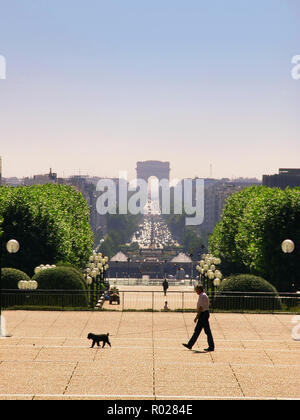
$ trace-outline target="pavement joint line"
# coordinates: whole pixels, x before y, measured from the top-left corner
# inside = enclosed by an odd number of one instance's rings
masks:
[[[283,328],[284,326],[284,328],[289,330],[290,332],[290,330],[286,324],[282,322],[280,318],[279,319],[278,314],[275,313],[274,315],[276,320],[280,323]]]
[[[58,339],[73,340],[85,340],[87,337],[67,336],[49,336],[43,335],[45,336],[14,336],[6,338],[1,338],[0,341],[9,341],[13,338],[17,338],[19,341],[23,339],[47,339],[54,340]],[[248,342],[271,343],[286,343],[297,342],[290,338],[289,340],[285,339],[274,340],[242,339],[216,339],[215,342],[230,342],[239,343]],[[152,340],[152,337],[130,337],[130,340]],[[174,341],[178,339],[174,338],[162,338],[154,338],[154,340],[159,340]],[[117,340],[122,339],[126,339],[128,336],[121,337],[123,336],[118,336],[111,334],[109,335]],[[300,342],[299,347],[300,349]],[[182,330],[185,331],[185,329]],[[12,344],[15,345],[17,344]]]
[[[77,361],[71,374],[67,384],[65,388],[65,391],[62,393],[65,394],[69,386],[71,381],[78,366],[79,362],[80,361]]]
[[[153,333],[154,335],[153,326],[154,326],[153,313],[152,314],[152,388],[153,394],[154,396],[156,392],[155,389],[155,355],[154,340]]]
[[[241,385],[235,372],[231,363],[229,363],[229,366],[236,381],[241,392],[243,396],[244,398],[245,396],[245,394]]]
[[[274,366],[275,364],[270,355],[269,355],[267,350],[265,349],[264,348],[264,352],[266,356],[271,362]],[[289,349],[288,351],[290,351]]]
[[[58,316],[54,317],[54,318],[51,324],[50,324],[45,332],[45,337],[47,334],[48,330],[49,330],[54,327],[52,326],[55,325],[55,324],[59,318],[60,318],[61,314],[59,311],[56,315]]]
[[[288,398],[278,397],[257,397],[245,396],[241,397],[225,396],[220,396],[216,395],[212,396],[205,396],[173,395],[124,395],[102,394],[36,394],[31,393],[27,394],[0,394],[0,398],[28,398],[32,399],[39,398],[81,398],[87,398],[94,399],[92,398],[109,399],[127,399],[129,400],[133,398],[144,399],[148,398],[152,400],[157,399],[168,400],[172,400],[176,399],[181,400],[209,400],[207,399],[219,400],[281,400],[300,401],[300,398],[294,398],[286,397]]]
[[[38,357],[41,352],[44,348],[42,345],[39,350],[35,356],[34,359],[34,361],[37,360]]]
[[[124,313],[122,310],[120,317],[119,318],[118,325],[116,331],[116,335],[117,337],[120,328],[123,316],[123,312]]]
[[[185,331],[187,335],[187,341],[189,339],[189,335],[187,323],[185,318],[183,314],[183,318],[185,326]]]
[[[269,363],[270,364],[264,363],[261,364],[257,363],[245,363],[225,362],[207,362],[205,363],[201,363],[198,365],[203,366],[229,366],[229,365],[241,367],[266,367],[275,369],[276,368],[282,368],[289,367],[293,368],[297,367],[300,368],[300,366],[299,365],[291,364],[276,364],[276,365]],[[197,365],[197,362],[193,361],[189,362],[181,362],[182,365],[190,365],[194,366]],[[160,361],[160,363],[167,364],[174,364],[173,362],[165,361]]]
[[[248,324],[249,324],[251,328],[257,335],[261,340],[262,338],[262,337],[260,333],[259,333],[253,324],[252,324],[247,316],[247,314],[243,314],[244,318]]]
[[[86,329],[89,322],[91,318],[91,314],[90,314],[83,327],[82,328],[81,333],[79,335],[81,336]]]
[[[210,361],[205,363],[199,363],[199,367],[200,366],[216,367],[219,366],[229,366],[229,365],[241,367],[265,367],[274,369],[281,368],[300,368],[299,364],[277,364],[275,365],[270,362],[269,364],[265,363],[260,364],[258,363],[245,363],[223,362],[214,362]],[[0,365],[6,363],[19,363],[23,364],[28,363],[55,363],[53,364],[67,363],[71,364],[78,363],[95,363],[100,362],[100,360],[56,360],[40,359],[42,360],[11,360],[1,360]],[[181,365],[189,365],[193,366],[198,365],[198,363],[194,361],[188,362],[181,362]],[[160,360],[160,363],[165,365],[169,364],[175,366],[175,362],[166,361]]]
[[[217,325],[223,336],[225,340],[226,340],[224,332],[221,325],[220,324],[217,318],[215,317],[214,316],[214,321]]]
[[[300,351],[300,349],[292,349],[288,348],[286,349],[268,348],[264,349],[264,348],[259,349],[255,348],[233,347],[224,347],[218,346],[214,353],[217,353],[219,349],[223,352],[229,351],[252,352],[267,352],[288,353],[296,353]],[[12,345],[4,345],[0,346],[0,349],[9,348],[37,348],[45,349],[58,348],[66,349],[70,348],[79,349],[90,349],[90,346],[86,345],[84,346],[76,345],[61,345],[29,344],[20,344],[16,345],[10,344]],[[113,346],[110,350],[119,349],[139,349],[143,350],[147,349],[162,350],[174,350],[185,351],[181,348],[179,343],[177,347],[161,347],[151,345],[147,346]],[[93,350],[97,350],[96,346]],[[270,356],[267,354],[268,358]],[[205,343],[202,344],[205,345]]]

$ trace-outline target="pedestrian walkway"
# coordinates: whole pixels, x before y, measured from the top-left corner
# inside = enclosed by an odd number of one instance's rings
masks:
[[[207,347],[206,336],[202,333],[192,352],[181,346],[190,338],[194,327],[194,313],[132,312],[67,312],[5,311],[6,327],[10,338],[0,339],[0,399],[76,399],[131,400],[260,399],[300,399],[300,342],[292,339],[293,315],[281,315],[227,314],[217,313],[211,315],[211,326],[217,349],[212,353],[203,353],[203,348]],[[88,332],[101,333],[110,333],[111,348],[90,348],[91,342],[86,339]]]

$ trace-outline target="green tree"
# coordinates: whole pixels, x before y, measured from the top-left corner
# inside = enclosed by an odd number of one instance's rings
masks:
[[[228,200],[220,222],[216,227],[210,239],[210,251],[222,259],[222,271],[227,275],[233,273],[250,273],[258,275],[268,280],[280,291],[289,291],[300,287],[298,272],[300,267],[300,252],[298,244],[300,243],[300,195],[298,191],[289,189],[283,191],[277,188],[257,187],[251,187],[233,195]],[[285,255],[281,249],[281,242],[286,239],[292,239],[296,244],[296,249],[293,254]]]
[[[48,184],[50,185],[12,188],[8,187],[0,187],[0,215],[3,219],[3,236],[2,247],[7,240],[14,238],[20,242],[20,249],[17,255],[3,253],[4,266],[19,268],[32,276],[35,267],[41,264],[53,264],[57,261],[63,260],[79,267],[84,265],[92,251],[93,235],[89,223],[89,207],[83,196],[72,187],[68,186]]]
[[[132,214],[122,215],[118,214],[114,215],[107,214],[106,216],[108,233],[106,236],[104,241],[100,244],[99,249],[100,251],[109,257],[111,257],[117,253],[124,245],[130,241],[133,234],[138,228],[139,224],[141,220],[141,215],[130,215]]]
[[[200,254],[202,253],[203,247],[203,242],[201,238],[191,229],[186,229],[186,230],[183,236],[183,241],[184,251],[188,254],[192,254],[196,257]]]
[[[101,243],[100,250],[102,253],[110,258],[116,254],[116,246],[110,235],[107,235],[104,241]]]

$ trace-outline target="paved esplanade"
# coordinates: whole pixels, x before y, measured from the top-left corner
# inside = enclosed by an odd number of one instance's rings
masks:
[[[206,338],[203,333],[193,351],[186,350],[180,343],[187,342],[193,331],[194,313],[130,312],[62,312],[6,311],[5,315],[8,333],[12,334],[12,338],[0,339],[0,399],[12,398],[29,399],[152,399],[253,398],[300,398],[300,343],[292,339],[293,315],[211,314],[211,325],[216,345],[215,353],[203,353],[202,349],[206,346]],[[86,337],[89,332],[110,332],[111,347],[89,349],[91,343]]]

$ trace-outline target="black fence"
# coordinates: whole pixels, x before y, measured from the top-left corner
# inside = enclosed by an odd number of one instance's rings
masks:
[[[193,291],[168,291],[165,296],[162,291],[155,291],[125,290],[119,292],[119,299],[111,302],[105,294],[94,291],[40,290],[31,291],[9,290],[2,290],[1,297],[1,308],[6,310],[19,309],[44,310],[109,310],[132,311],[164,311],[166,307],[171,311],[180,311],[187,312],[196,310],[197,296]],[[252,293],[230,292],[220,294],[213,292],[209,293],[211,312],[265,312],[269,313],[280,312],[300,313],[300,294],[292,294],[286,293],[278,295],[270,293]]]
[[[84,291],[70,290],[37,290],[33,291],[15,290],[2,290],[1,297],[1,305],[2,309],[41,309],[39,310],[48,309],[54,309],[58,310],[69,309],[69,310],[76,309],[83,309],[85,310],[94,305],[98,297],[94,295]]]

